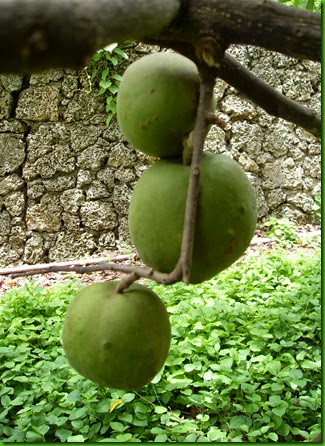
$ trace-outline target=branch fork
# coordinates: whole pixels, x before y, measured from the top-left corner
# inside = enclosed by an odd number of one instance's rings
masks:
[[[107,270],[124,272],[130,274],[119,282],[116,291],[120,293],[141,277],[150,279],[162,284],[168,285],[182,280],[189,284],[193,247],[196,215],[199,197],[199,193],[201,166],[205,138],[207,128],[212,119],[210,109],[215,81],[215,77],[212,73],[210,68],[205,64],[199,65],[200,83],[200,92],[199,101],[195,125],[194,129],[190,136],[190,144],[193,148],[191,159],[191,165],[185,212],[183,232],[180,255],[179,259],[173,271],[167,274],[156,271],[151,268],[107,262],[104,258],[93,262],[89,260],[77,262],[64,262],[52,265],[51,269],[44,265],[39,265],[0,269],[0,274],[5,275],[11,275],[11,277],[28,276],[50,272],[56,272],[60,271],[71,272],[76,272],[81,274]]]

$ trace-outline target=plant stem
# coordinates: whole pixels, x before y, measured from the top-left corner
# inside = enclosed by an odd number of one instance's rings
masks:
[[[185,283],[189,283],[194,241],[195,223],[199,198],[201,165],[202,161],[204,144],[208,122],[209,112],[212,100],[215,80],[211,75],[209,70],[202,69],[200,73],[201,77],[200,88],[200,95],[196,121],[195,127],[193,133],[193,152],[191,166],[191,170],[188,188],[183,233],[180,258],[178,262],[182,269],[182,278]]]

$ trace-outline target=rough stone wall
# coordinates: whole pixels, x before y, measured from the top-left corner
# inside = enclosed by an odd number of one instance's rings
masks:
[[[22,262],[30,264],[76,258],[96,251],[113,249],[121,243],[129,243],[127,223],[128,204],[135,183],[152,160],[137,152],[124,140],[113,120],[107,128],[104,101],[90,85],[84,71],[54,69],[30,76],[0,75],[0,265]],[[255,106],[222,81],[218,81],[216,87],[217,104],[222,117],[231,123],[231,129],[227,132],[215,127],[209,133],[206,149],[215,152],[226,152],[240,163],[251,178],[258,197],[259,215],[261,219],[273,214],[290,217],[301,222],[312,221],[313,196],[320,193],[320,144],[318,140],[294,125],[268,115],[261,109]],[[320,114],[320,65],[312,62],[301,62],[276,54],[249,47],[234,47],[230,51],[252,71],[291,98],[311,106]]]

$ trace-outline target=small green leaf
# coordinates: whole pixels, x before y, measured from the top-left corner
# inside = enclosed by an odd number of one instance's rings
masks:
[[[78,401],[80,396],[80,392],[76,390],[74,391],[73,391],[68,394],[67,395],[67,400],[70,402],[76,402]]]
[[[320,360],[318,361],[305,360],[301,363],[301,367],[304,369],[320,369],[321,367],[321,362]]]
[[[96,52],[92,57],[92,60],[96,62],[100,60],[101,58],[101,54],[100,52]]]
[[[245,416],[234,416],[230,419],[230,423],[229,424],[232,429],[240,428],[241,425],[251,426],[252,425],[252,421],[249,417]]]
[[[269,438],[273,441],[278,441],[278,435],[276,433],[272,432],[268,434],[267,437],[268,438]]]
[[[108,413],[111,406],[111,402],[113,402],[109,399],[108,398],[101,400],[97,405],[96,410],[100,413]]]
[[[117,47],[115,48],[114,48],[113,52],[114,52],[119,55],[126,59],[128,59],[129,58],[127,54],[121,49]]]
[[[165,434],[160,434],[155,437],[154,442],[159,442],[163,443],[167,441],[167,437],[168,438],[166,434],[164,433]]]
[[[70,435],[71,437],[72,432],[70,430],[64,429],[58,429],[55,431],[55,435],[59,438],[61,442],[65,442]]]
[[[100,88],[101,86],[104,90],[105,89],[109,88],[112,84],[112,82],[108,80],[102,80],[99,82]]]
[[[119,442],[126,442],[124,443],[130,442],[130,441],[132,438],[132,434],[130,433],[123,433],[125,434],[120,434],[116,436],[116,440]]]
[[[282,406],[278,406],[280,407],[276,407],[272,409],[272,412],[276,415],[280,417],[281,417],[285,414],[286,410],[286,408]]]
[[[166,413],[167,412],[167,408],[163,406],[156,406],[158,405],[154,406],[154,409],[155,413],[160,414]]]
[[[277,360],[273,360],[265,364],[265,368],[272,374],[275,375],[279,374],[278,373],[281,369],[281,362]]]
[[[118,432],[122,432],[128,427],[126,426],[125,426],[121,423],[120,422],[116,422],[112,421],[111,423],[110,421],[110,425],[113,430]]]
[[[118,74],[114,74],[113,77],[113,78],[119,82],[123,81],[122,80],[122,76]]]
[[[84,418],[86,415],[88,411],[88,408],[86,407],[82,407],[80,408],[74,409],[71,413],[69,417],[69,420],[75,420],[80,418]]]
[[[119,88],[115,85],[110,85],[112,86],[108,87],[108,90],[114,95],[118,92]]]
[[[85,440],[84,436],[82,435],[73,435],[75,436],[71,436],[67,437],[66,441],[69,442],[84,442]]]
[[[123,402],[127,403],[133,401],[135,397],[135,394],[133,393],[127,393],[125,394],[121,397],[123,401]]]

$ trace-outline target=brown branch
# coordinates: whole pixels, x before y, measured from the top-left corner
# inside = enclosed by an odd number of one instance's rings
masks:
[[[200,87],[200,95],[196,122],[193,134],[193,152],[191,166],[191,171],[188,188],[182,241],[179,265],[182,269],[183,279],[184,283],[189,283],[193,247],[196,216],[199,197],[199,185],[204,144],[209,115],[209,110],[213,95],[213,90],[215,83],[215,78],[207,67],[203,66],[200,71],[201,78]]]
[[[231,44],[247,44],[264,48],[271,51],[276,51],[297,58],[321,61],[321,15],[317,13],[284,5],[272,0],[189,0],[182,16],[169,33],[157,37],[163,40],[195,44],[199,37],[208,36],[215,38],[226,48]]]
[[[262,80],[258,78],[246,68],[229,55],[225,55],[224,59],[219,68],[215,67],[214,70],[216,76],[219,77],[237,89],[251,100],[257,105],[263,108],[265,111],[274,116],[279,117],[300,126],[312,134],[317,137],[321,137],[321,120],[313,110],[290,99]]]
[[[283,5],[272,0],[151,0],[148,7],[148,0],[59,0],[43,2],[45,0],[1,0],[0,5],[0,73],[15,73],[34,72],[42,69],[60,67],[82,68],[95,51],[111,43],[131,39],[146,42],[156,41],[165,46],[186,43],[191,45],[193,50],[200,37],[210,36],[218,40],[225,49],[231,44],[250,44],[298,58],[321,61],[321,19],[320,14]]]
[[[47,272],[60,271],[62,270],[55,268],[68,268],[76,266],[76,267],[90,265],[101,264],[109,260],[117,262],[122,261],[129,260],[133,256],[125,255],[117,255],[106,258],[91,258],[83,259],[61,262],[48,263],[44,264],[28,265],[24,265],[16,267],[12,267],[0,268],[0,275],[9,275],[42,270]]]

